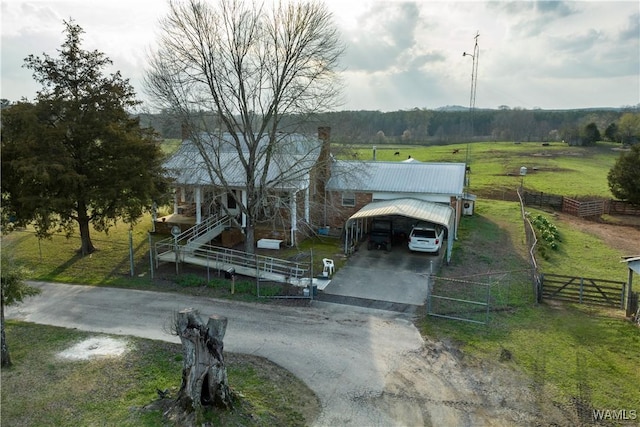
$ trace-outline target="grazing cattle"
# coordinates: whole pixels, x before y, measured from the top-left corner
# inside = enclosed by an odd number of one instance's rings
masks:
[[[398,152],[397,150],[394,154],[394,156],[399,156],[400,154],[399,150]]]
[[[459,153],[460,150],[458,149],[454,149],[452,153],[452,154],[456,154]]]

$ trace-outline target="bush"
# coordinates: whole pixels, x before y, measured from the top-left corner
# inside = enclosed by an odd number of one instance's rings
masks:
[[[543,258],[548,259],[547,249],[558,250],[561,237],[557,227],[545,217],[540,214],[533,218],[531,218],[531,214],[527,212],[526,214],[533,226],[538,242],[538,251]]]

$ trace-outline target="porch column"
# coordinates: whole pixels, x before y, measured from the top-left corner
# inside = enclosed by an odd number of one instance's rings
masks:
[[[196,207],[196,224],[200,224],[202,222],[201,195],[201,186],[197,186],[194,188],[194,192]]]
[[[308,186],[305,192],[305,220],[308,224],[310,220],[310,190]]]
[[[296,239],[295,239],[297,227],[296,228],[297,220],[297,192],[292,192],[290,199],[291,221],[291,246],[294,246],[296,243]]]
[[[179,189],[178,188],[174,188],[173,197],[174,204],[173,211],[174,214],[178,214],[178,193]]]
[[[245,190],[241,190],[241,198],[243,206],[247,207],[247,191]],[[243,210],[241,219],[242,227],[246,229],[247,223],[247,219],[246,215]]]

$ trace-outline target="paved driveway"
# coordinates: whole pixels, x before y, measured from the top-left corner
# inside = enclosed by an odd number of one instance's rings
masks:
[[[212,314],[226,316],[229,320],[224,342],[225,351],[259,355],[280,365],[304,381],[318,396],[322,404],[322,411],[314,426],[380,426],[407,425],[402,420],[402,412],[421,413],[420,401],[412,398],[402,405],[403,411],[378,404],[367,397],[382,395],[388,378],[411,355],[422,348],[423,341],[418,331],[405,315],[391,312],[315,302],[312,307],[303,308],[250,304],[175,294],[99,287],[31,282],[43,292],[20,305],[7,308],[6,318],[111,334],[131,335],[174,342],[179,342],[178,338],[168,333],[174,312],[187,307],[197,308],[204,318]]]
[[[365,245],[361,245],[359,250],[354,253],[347,262],[333,277],[330,283],[322,292],[320,299],[325,295],[327,300],[338,302],[337,297],[345,297],[345,302],[355,301],[359,299],[378,302],[386,302],[398,306],[407,305],[415,307],[425,304],[427,292],[428,276],[432,268],[436,273],[443,259],[442,252],[438,256],[426,253],[410,252],[406,245],[394,246],[390,252],[382,250],[367,250]],[[390,308],[378,303],[373,305],[379,308]]]

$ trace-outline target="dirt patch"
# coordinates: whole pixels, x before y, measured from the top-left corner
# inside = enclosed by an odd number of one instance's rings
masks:
[[[563,222],[583,232],[590,234],[599,238],[607,245],[622,252],[626,255],[640,255],[640,217],[628,216],[611,216],[604,220],[593,221],[562,213],[559,213],[555,215]]]
[[[394,415],[401,425],[412,425],[435,426],[439,425],[490,426],[538,425],[542,422],[546,425],[571,426],[580,424],[571,408],[564,408],[548,399],[543,388],[537,387],[526,377],[513,368],[509,353],[505,352],[506,356],[496,355],[496,363],[478,363],[466,359],[456,346],[443,342],[427,341],[421,350],[406,355],[406,359],[399,369],[388,376],[383,394],[369,398]]]
[[[119,357],[125,354],[128,350],[129,343],[123,339],[119,339],[108,337],[91,337],[59,353],[58,357],[71,360],[85,360],[99,358]]]

